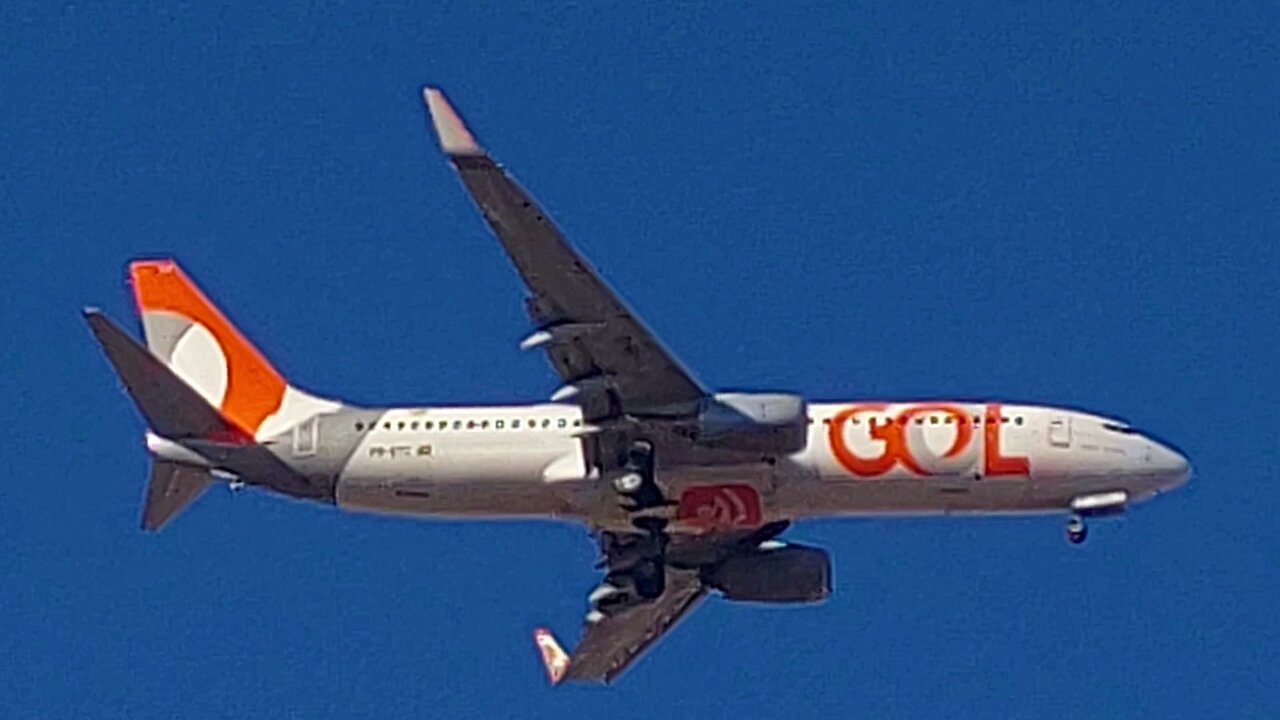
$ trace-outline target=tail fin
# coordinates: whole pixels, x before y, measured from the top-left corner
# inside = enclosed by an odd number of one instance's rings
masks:
[[[141,528],[150,531],[158,530],[200,496],[212,481],[212,474],[208,469],[159,459],[154,459],[152,466],[141,521]]]
[[[173,260],[147,260],[130,263],[130,276],[148,347],[158,358],[228,420],[251,437],[266,438],[284,430],[315,413],[335,409],[339,404],[311,396],[290,386],[268,361],[206,297]]]
[[[569,668],[570,658],[549,630],[541,627],[534,630],[534,640],[539,651],[550,682],[553,686],[559,684],[564,678]]]

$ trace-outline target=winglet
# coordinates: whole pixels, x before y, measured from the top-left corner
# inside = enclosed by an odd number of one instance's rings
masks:
[[[457,113],[450,104],[440,89],[426,86],[423,90],[423,97],[426,104],[441,146],[445,153],[452,155],[483,155],[484,151],[478,144]]]
[[[534,632],[534,641],[539,651],[550,682],[553,686],[559,684],[564,678],[569,668],[570,658],[547,628],[537,628]]]

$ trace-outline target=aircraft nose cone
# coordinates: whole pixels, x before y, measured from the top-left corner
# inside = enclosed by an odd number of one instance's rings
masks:
[[[1191,467],[1187,458],[1181,453],[1174,449],[1155,440],[1150,440],[1147,458],[1149,468],[1167,480],[1167,488],[1177,487],[1185,483],[1191,475]]]

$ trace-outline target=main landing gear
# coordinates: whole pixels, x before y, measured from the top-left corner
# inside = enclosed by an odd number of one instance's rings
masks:
[[[660,596],[665,588],[665,562],[668,537],[665,532],[658,530],[650,533],[623,534],[607,532],[601,533],[600,544],[602,555],[601,565],[608,569],[605,583],[629,591],[641,600],[652,600]]]
[[[665,592],[666,569],[666,553],[669,537],[666,531],[668,521],[661,511],[675,503],[669,502],[655,481],[653,447],[648,441],[636,441],[629,449],[620,473],[610,481],[613,489],[620,497],[621,506],[630,513],[636,532],[622,533],[605,531],[600,534],[601,568],[607,569],[606,580],[587,597],[593,609],[588,615],[588,621],[598,621],[621,610],[657,599]]]
[[[622,507],[634,514],[640,514],[673,505],[665,497],[655,478],[654,450],[651,443],[642,440],[632,443],[620,472],[611,482],[613,488],[622,498]]]

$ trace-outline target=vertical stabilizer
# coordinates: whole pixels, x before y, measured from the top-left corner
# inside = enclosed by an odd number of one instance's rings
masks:
[[[224,416],[247,434],[261,440],[279,433],[314,414],[338,409],[338,403],[317,398],[290,386],[270,363],[198,288],[174,261],[165,259],[136,261],[130,264],[130,278],[150,351]]]
[[[145,530],[153,531],[159,529],[201,495],[212,481],[212,475],[208,469],[157,459],[152,464],[140,525]]]

